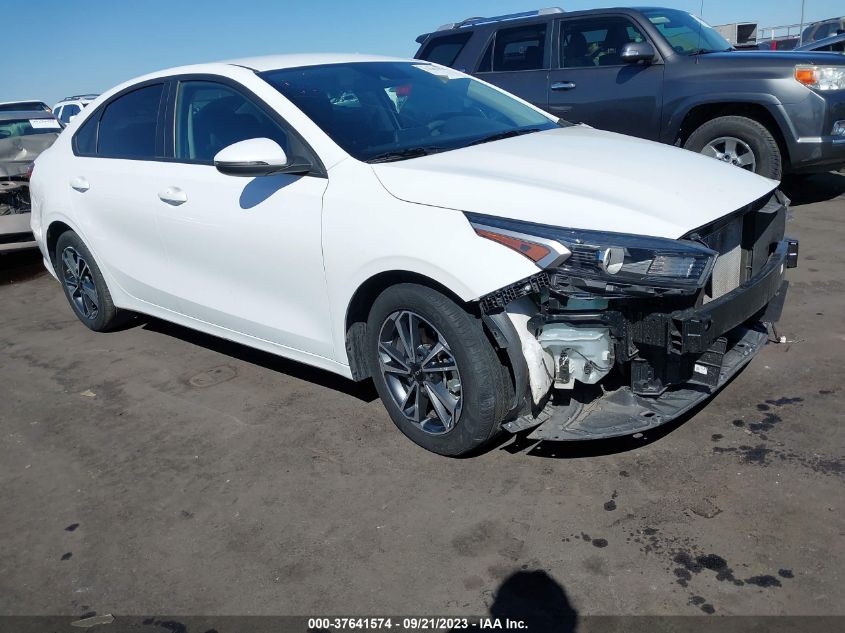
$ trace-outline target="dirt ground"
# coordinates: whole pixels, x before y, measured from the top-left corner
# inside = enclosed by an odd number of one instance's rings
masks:
[[[845,174],[826,174],[794,181],[785,186],[794,203],[788,233],[801,239],[800,267],[790,272],[791,287],[779,332],[788,342],[768,347],[706,407],[644,438],[589,443],[535,444],[513,436],[472,459],[445,459],[416,448],[394,428],[371,386],[354,384],[327,373],[155,320],[143,319],[123,331],[95,335],[77,322],[57,285],[32,253],[0,257],[0,614],[408,614],[485,614],[508,608],[550,612],[567,621],[591,614],[845,614],[845,494]]]

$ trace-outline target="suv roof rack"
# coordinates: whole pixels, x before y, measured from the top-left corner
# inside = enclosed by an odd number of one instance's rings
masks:
[[[83,99],[94,99],[100,95],[96,94],[90,93],[92,94],[85,94],[66,97],[60,100],[62,102]]]
[[[470,17],[456,23],[448,23],[440,26],[437,31],[451,30],[465,27],[502,21],[546,15],[564,13],[563,9],[559,7],[548,7],[534,10],[488,17]]]

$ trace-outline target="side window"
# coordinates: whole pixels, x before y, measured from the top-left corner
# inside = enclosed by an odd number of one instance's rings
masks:
[[[446,66],[452,66],[460,53],[472,35],[471,31],[434,38],[429,41],[419,58]]]
[[[82,125],[73,138],[75,152],[81,155],[86,155],[90,156],[96,154],[96,148],[98,116],[95,112],[94,115],[88,118]]]
[[[97,145],[97,153],[102,156],[123,158],[146,159],[154,159],[156,152],[156,132],[159,109],[164,84],[155,84],[135,90],[117,98],[108,105],[100,118]]]
[[[222,84],[205,81],[186,81],[179,84],[176,103],[175,136],[175,158],[184,160],[210,162],[219,151],[233,143],[254,138],[268,138],[277,142],[289,156],[303,153],[297,144],[291,147],[294,136],[290,135],[261,109],[239,92]]]
[[[645,38],[640,29],[627,19],[622,17],[601,17],[603,18],[563,21],[560,33],[560,67],[571,68],[622,65],[621,50],[628,43],[644,42]]]
[[[818,41],[825,38],[835,34],[838,28],[838,24],[834,23],[828,23],[820,26],[816,31],[814,35],[814,40]]]
[[[80,106],[73,104],[68,104],[63,107],[59,120],[66,124],[69,123],[71,118],[80,112]]]
[[[61,116],[62,106],[58,106],[60,107],[56,107],[53,111],[53,114],[57,119],[61,121]]]
[[[545,67],[545,47],[547,24],[544,23],[526,26],[499,30],[495,37],[492,56],[492,71],[519,71],[541,69]]]

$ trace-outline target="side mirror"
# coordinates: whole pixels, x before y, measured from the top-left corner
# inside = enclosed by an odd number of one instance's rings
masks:
[[[266,138],[255,138],[238,142],[226,147],[216,154],[214,158],[214,165],[219,172],[230,176],[253,177],[280,173],[299,174],[309,173],[312,167],[308,162],[291,163],[284,151],[274,140]]]
[[[650,63],[654,60],[656,53],[652,45],[647,42],[633,42],[624,45],[620,54],[621,59],[624,63],[631,64],[642,62]]]

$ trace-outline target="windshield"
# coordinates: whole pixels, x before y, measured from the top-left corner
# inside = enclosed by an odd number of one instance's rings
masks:
[[[557,122],[509,96],[456,71],[422,62],[357,62],[288,69],[265,72],[261,76],[298,107],[351,156],[363,161],[400,160],[430,153],[455,149],[472,144],[557,127]]]
[[[641,11],[651,22],[663,36],[678,54],[686,55],[732,50],[730,43],[711,27],[699,18],[683,11],[668,9],[648,9]]]
[[[0,120],[0,140],[10,138],[41,134],[59,134],[61,127],[57,120],[49,118],[43,118],[41,119],[28,119]]]

